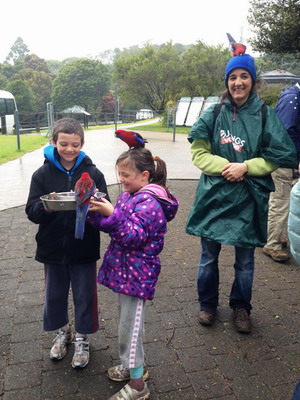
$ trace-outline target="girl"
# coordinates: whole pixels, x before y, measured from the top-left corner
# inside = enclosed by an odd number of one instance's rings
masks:
[[[163,248],[167,222],[174,218],[178,208],[178,200],[166,189],[166,167],[165,162],[157,157],[153,158],[151,152],[144,148],[134,148],[120,155],[116,163],[119,178],[125,190],[118,199],[115,207],[104,198],[100,202],[92,200],[90,208],[95,213],[89,213],[87,220],[99,230],[109,233],[111,240],[98,275],[98,282],[118,293],[119,307],[119,352],[121,365],[110,368],[107,372],[109,378],[116,381],[131,380],[128,384],[108,400],[135,399],[146,399],[150,398],[150,392],[144,380],[149,376],[146,370],[144,373],[144,355],[142,339],[143,334],[144,312],[145,300],[150,300],[154,297],[155,287],[160,271],[160,265],[159,254]]]

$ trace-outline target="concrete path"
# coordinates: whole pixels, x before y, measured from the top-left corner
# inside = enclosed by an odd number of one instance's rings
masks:
[[[199,239],[185,234],[185,222],[196,190],[197,180],[173,180],[168,183],[172,191],[179,196],[180,207],[177,217],[170,223],[165,246],[161,256],[162,268],[155,298],[146,305],[145,347],[146,359],[150,372],[149,386],[152,400],[290,400],[293,389],[300,376],[300,307],[299,303],[300,267],[293,261],[283,264],[276,263],[262,253],[261,249],[256,250],[256,271],[253,295],[253,333],[249,335],[238,334],[233,327],[228,301],[233,274],[233,248],[226,246],[222,249],[220,260],[220,304],[217,321],[213,327],[201,327],[196,320],[199,309],[196,290],[197,267],[200,249]],[[91,363],[82,371],[73,370],[70,364],[73,351],[72,345],[65,359],[57,363],[52,362],[48,356],[54,334],[42,332],[42,314],[44,279],[43,266],[34,260],[36,226],[27,221],[23,206],[0,211],[0,400],[106,400],[123,385],[107,380],[104,370],[118,362],[117,345],[117,318],[116,295],[109,290],[99,286],[99,314],[101,327],[98,333],[91,336]],[[118,194],[118,186],[110,186],[110,193],[113,201]],[[102,233],[102,255],[108,243],[108,236]]]
[[[167,162],[169,173],[169,187],[178,196],[180,203],[178,215],[169,225],[165,246],[161,256],[162,268],[155,299],[146,305],[145,342],[146,361],[150,371],[149,386],[152,400],[290,400],[294,388],[300,376],[300,303],[299,299],[300,267],[292,260],[284,264],[276,263],[262,253],[261,249],[256,249],[256,270],[253,294],[253,333],[249,335],[238,334],[233,327],[228,301],[233,275],[233,249],[227,246],[223,247],[220,258],[220,304],[217,321],[213,327],[204,327],[198,324],[197,317],[199,310],[196,288],[197,267],[200,251],[199,239],[185,234],[185,222],[193,201],[200,172],[191,163],[188,143],[185,135],[176,135],[176,142],[172,142],[172,134],[142,133],[149,141],[149,148]],[[65,359],[57,363],[52,362],[48,356],[54,334],[42,332],[42,313],[44,290],[43,265],[34,260],[36,226],[28,221],[24,212],[31,174],[43,161],[43,151],[39,150],[10,163],[0,166],[1,211],[0,216],[0,400],[106,400],[121,388],[122,384],[111,382],[105,377],[105,369],[118,362],[117,343],[117,318],[116,295],[103,287],[98,286],[100,331],[91,336],[91,363],[82,371],[73,370],[70,364],[73,350],[72,345]],[[127,148],[124,143],[114,138],[113,130],[87,132],[85,149],[106,176],[113,203],[119,192],[113,165],[117,156]],[[102,233],[102,255],[110,239]],[[70,305],[70,315],[73,322],[73,311]]]

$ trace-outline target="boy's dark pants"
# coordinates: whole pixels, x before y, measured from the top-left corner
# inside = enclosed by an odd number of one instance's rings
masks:
[[[96,269],[96,262],[85,264],[75,264],[69,265],[44,264],[45,276],[45,293],[44,316],[44,331],[51,331],[56,330],[69,323],[68,306],[68,298],[71,285],[73,297],[75,320],[75,331],[84,334],[88,334],[96,332],[99,328],[97,294]]]

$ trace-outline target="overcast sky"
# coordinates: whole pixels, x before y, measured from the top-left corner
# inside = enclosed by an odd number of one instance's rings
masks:
[[[194,44],[200,39],[209,45],[228,44],[226,32],[230,32],[236,41],[240,41],[241,35],[249,52],[250,46],[247,40],[252,34],[246,20],[249,7],[249,0],[152,0],[148,1],[126,0],[45,0],[18,0],[12,1],[6,0],[1,2],[0,45],[0,62],[4,61],[17,37],[21,37],[31,52],[44,59],[62,60],[69,57],[77,57],[94,56],[106,50],[121,49],[136,45],[143,46],[147,43],[154,44],[161,44],[171,40],[175,43]]]

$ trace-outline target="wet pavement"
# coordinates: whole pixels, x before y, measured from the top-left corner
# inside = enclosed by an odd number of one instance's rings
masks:
[[[170,222],[164,249],[161,255],[162,267],[154,300],[147,302],[145,321],[145,354],[150,373],[149,386],[152,400],[290,400],[293,389],[300,376],[300,307],[299,302],[300,268],[294,260],[282,264],[276,263],[257,249],[252,318],[254,326],[253,332],[249,335],[238,334],[233,327],[228,301],[233,275],[233,249],[228,246],[223,246],[220,257],[220,303],[216,323],[211,327],[204,327],[198,324],[197,317],[199,310],[196,289],[197,268],[200,250],[199,238],[185,234],[185,222],[196,191],[198,171],[194,175],[188,148],[181,139],[173,143],[170,135],[145,133],[145,137],[156,135],[149,147],[155,154],[167,159],[170,179],[168,183],[170,188],[179,198],[180,206],[176,218]],[[104,370],[118,362],[117,341],[117,317],[116,294],[98,285],[100,329],[96,334],[90,335],[91,347],[91,357],[89,365],[83,370],[74,370],[71,366],[73,344],[67,355],[61,362],[52,362],[48,356],[55,333],[42,331],[42,313],[44,281],[43,265],[34,260],[36,226],[26,219],[23,204],[0,211],[0,400],[106,400],[122,387],[121,383],[112,382],[107,379]],[[114,155],[107,156],[107,146],[101,157],[100,168],[106,173],[102,166],[114,162]],[[119,193],[119,185],[113,184],[108,188],[113,202]],[[102,234],[101,248],[103,253],[109,241],[108,235]],[[115,149],[117,155],[125,149],[118,141],[111,144]],[[94,161],[99,149],[94,149],[95,156],[88,149],[88,134],[86,151]],[[113,183],[114,173],[107,175],[107,183]],[[73,312],[70,301],[70,315],[73,322]],[[34,164],[27,156],[26,165]]]

